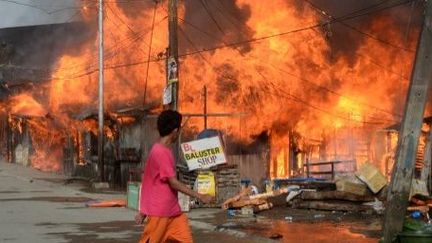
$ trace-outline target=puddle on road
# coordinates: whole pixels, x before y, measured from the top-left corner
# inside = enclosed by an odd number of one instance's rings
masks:
[[[281,235],[281,242],[301,242],[305,243],[310,242],[318,242],[323,243],[327,242],[336,243],[362,243],[377,242],[379,238],[379,231],[375,232],[378,234],[375,237],[371,236],[370,232],[366,232],[362,230],[363,226],[357,225],[336,224],[327,222],[309,223],[290,223],[282,221],[275,221],[272,225],[271,229],[265,233],[266,238],[276,235]]]
[[[250,235],[260,236],[268,239],[271,238],[276,239],[280,242],[296,242],[307,243],[311,242],[348,243],[361,243],[378,242],[381,236],[381,217],[373,215],[337,213],[308,210],[295,210],[283,208],[260,215],[256,218],[252,217],[246,218],[235,217],[230,219],[225,217],[226,221],[218,226],[220,228],[240,230]]]

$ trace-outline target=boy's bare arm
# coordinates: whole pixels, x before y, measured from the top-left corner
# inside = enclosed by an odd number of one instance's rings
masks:
[[[211,196],[206,194],[201,194],[195,191],[194,191],[179,181],[174,177],[170,177],[169,179],[168,177],[168,182],[171,188],[172,188],[177,191],[179,191],[185,194],[198,199],[204,203],[209,203],[213,201],[214,201],[214,197]]]

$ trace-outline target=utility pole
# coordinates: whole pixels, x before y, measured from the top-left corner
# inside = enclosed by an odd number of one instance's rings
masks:
[[[104,125],[104,60],[103,27],[103,0],[99,0],[99,16],[98,20],[99,24],[99,76],[98,109],[98,164],[100,175],[100,181],[103,182],[105,181],[104,170],[104,153],[103,149],[104,139],[104,129],[103,131]]]
[[[426,182],[427,185],[429,190],[431,189],[429,185],[428,184],[428,178],[430,177],[431,167],[432,153],[431,155],[432,145],[432,123],[429,123],[429,129],[428,134],[426,140],[425,150],[424,154],[423,163],[424,164],[422,169],[421,174],[420,180]]]
[[[203,112],[204,116],[204,129],[207,129],[208,125],[207,127],[207,118],[208,120],[207,113],[207,88],[205,84],[204,86],[204,91],[203,89],[204,95],[203,93],[204,97],[203,96],[204,100],[204,114]]]
[[[179,85],[178,72],[179,68],[178,53],[178,36],[177,27],[178,23],[177,14],[177,0],[168,0],[169,20],[168,26],[169,32],[169,46],[168,51],[167,66],[168,86],[171,86],[172,95],[172,99],[170,105],[169,103],[169,108],[173,110],[178,110],[178,93]]]
[[[409,197],[413,174],[416,154],[420,132],[423,121],[423,117],[429,83],[432,82],[432,1],[428,0],[426,4],[425,18],[421,34],[419,39],[415,62],[408,92],[408,95],[405,107],[405,112],[399,133],[398,146],[396,157],[396,162],[394,166],[388,194],[386,211],[385,214],[383,235],[385,243],[391,243],[396,238],[398,233],[402,230]]]

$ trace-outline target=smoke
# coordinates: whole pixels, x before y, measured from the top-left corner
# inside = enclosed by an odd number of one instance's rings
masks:
[[[78,22],[68,24],[35,26],[0,30],[0,39],[5,47],[8,51],[7,59],[2,61],[18,66],[33,67],[43,69],[50,69],[62,54],[76,55],[81,52],[81,48],[89,39],[94,38],[93,32],[87,23]]]
[[[327,54],[329,61],[334,61],[341,57],[347,58],[350,64],[354,63],[358,49],[364,42],[368,38],[367,34],[385,42],[409,49],[415,49],[416,42],[418,34],[415,30],[419,30],[422,23],[422,17],[423,5],[415,1],[411,3],[402,5],[396,8],[391,8],[399,1],[383,0],[367,0],[363,1],[347,0],[342,2],[337,0],[312,0],[308,1],[298,1],[297,4],[299,12],[310,6],[320,12],[322,27],[319,29],[326,38],[330,48]],[[339,22],[339,21],[331,22],[336,19],[350,16],[359,16]],[[377,27],[374,27],[373,23],[383,23]],[[391,32],[397,33],[395,35],[389,33]]]
[[[208,48],[229,43],[233,43],[250,39],[255,32],[247,26],[247,21],[250,17],[251,13],[250,7],[247,5],[240,6],[236,4],[237,0],[198,0],[194,1],[184,1],[184,20],[179,20],[182,30],[179,35],[181,52],[198,49]],[[243,53],[250,51],[251,45],[243,45],[237,49]],[[188,41],[193,36],[194,46]]]

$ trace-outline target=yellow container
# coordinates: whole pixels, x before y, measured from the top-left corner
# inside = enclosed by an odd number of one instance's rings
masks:
[[[196,180],[196,188],[198,193],[207,194],[214,196],[216,196],[216,188],[215,177],[214,173],[209,171],[210,172],[199,172],[199,173]]]

